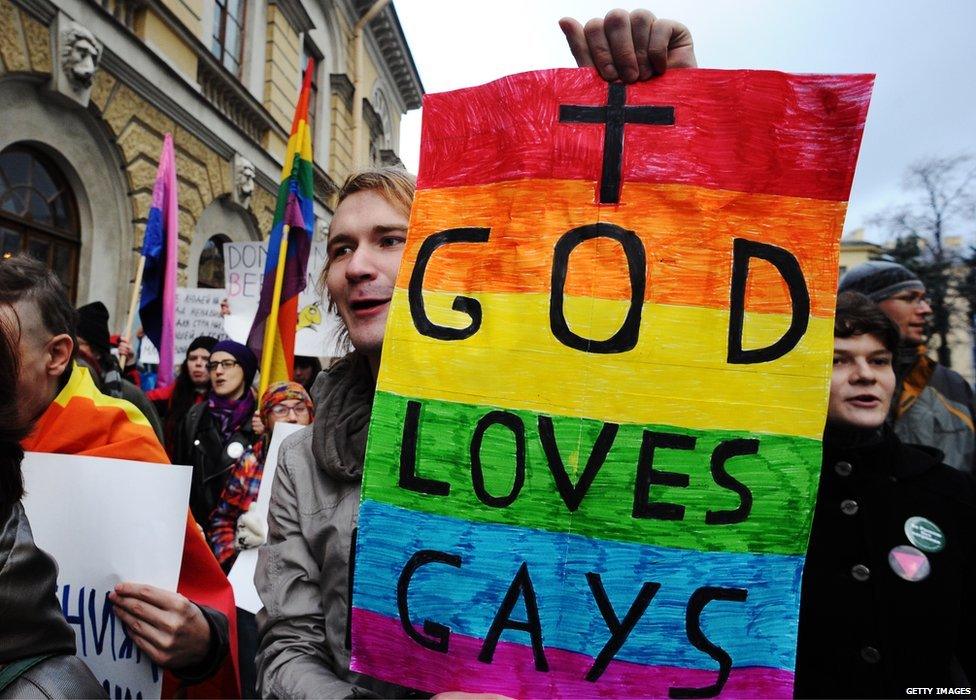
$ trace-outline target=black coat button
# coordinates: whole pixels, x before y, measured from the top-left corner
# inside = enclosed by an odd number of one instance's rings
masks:
[[[868,567],[862,564],[858,564],[851,568],[851,574],[854,579],[860,582],[867,581],[870,577],[870,571]]]
[[[846,515],[853,516],[858,512],[859,507],[857,502],[851,499],[846,499],[841,502],[840,507],[841,511]]]
[[[849,462],[843,461],[839,461],[834,465],[834,469],[837,474],[843,477],[849,476],[853,470],[853,466]]]
[[[879,650],[871,646],[865,646],[860,651],[861,658],[867,663],[871,664],[875,664],[880,661],[881,657]]]

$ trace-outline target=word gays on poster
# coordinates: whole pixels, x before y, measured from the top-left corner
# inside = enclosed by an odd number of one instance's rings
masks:
[[[425,97],[422,157],[408,239],[389,317],[368,442],[353,584],[352,668],[412,688],[435,692],[454,689],[525,696],[791,696],[801,575],[819,472],[831,353],[839,239],[872,84],[872,76],[799,76],[760,71],[677,70],[645,84],[609,86],[589,70],[554,70],[513,76],[476,88]]]

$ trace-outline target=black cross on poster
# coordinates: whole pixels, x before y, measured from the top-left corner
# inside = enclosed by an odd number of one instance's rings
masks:
[[[626,106],[626,86],[621,83],[611,83],[609,87],[608,104],[603,106],[560,105],[559,122],[575,122],[595,124],[605,124],[602,171],[599,203],[618,203],[622,174],[622,157],[624,130],[625,124],[674,125],[674,106]]]

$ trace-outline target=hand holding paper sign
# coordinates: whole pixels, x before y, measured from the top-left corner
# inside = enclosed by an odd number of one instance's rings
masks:
[[[690,30],[681,23],[666,19],[658,19],[648,10],[627,11],[615,8],[602,19],[594,17],[583,26],[572,18],[562,18],[559,23],[579,67],[595,67],[605,80],[629,83],[662,74],[669,68],[692,68],[697,66]]]
[[[117,616],[125,625],[133,641],[158,665],[176,671],[202,663],[206,658],[211,645],[210,629],[206,619],[199,607],[180,594],[149,585],[132,583],[120,583],[109,595]]]

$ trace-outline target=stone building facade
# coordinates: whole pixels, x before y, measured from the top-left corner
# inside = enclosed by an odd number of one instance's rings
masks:
[[[398,163],[400,117],[408,110],[419,107],[423,88],[392,3],[386,3],[356,36],[357,22],[374,6],[371,0],[0,0],[0,256],[24,250],[46,261],[66,283],[77,305],[100,299],[110,310],[114,329],[122,325],[147,217],[164,133],[172,133],[175,142],[180,207],[179,278],[180,286],[222,286],[222,241],[262,240],[270,230],[280,171],[306,56],[317,59],[311,108],[315,164],[315,206],[320,234],[330,219],[337,187],[354,168],[370,164]]]

